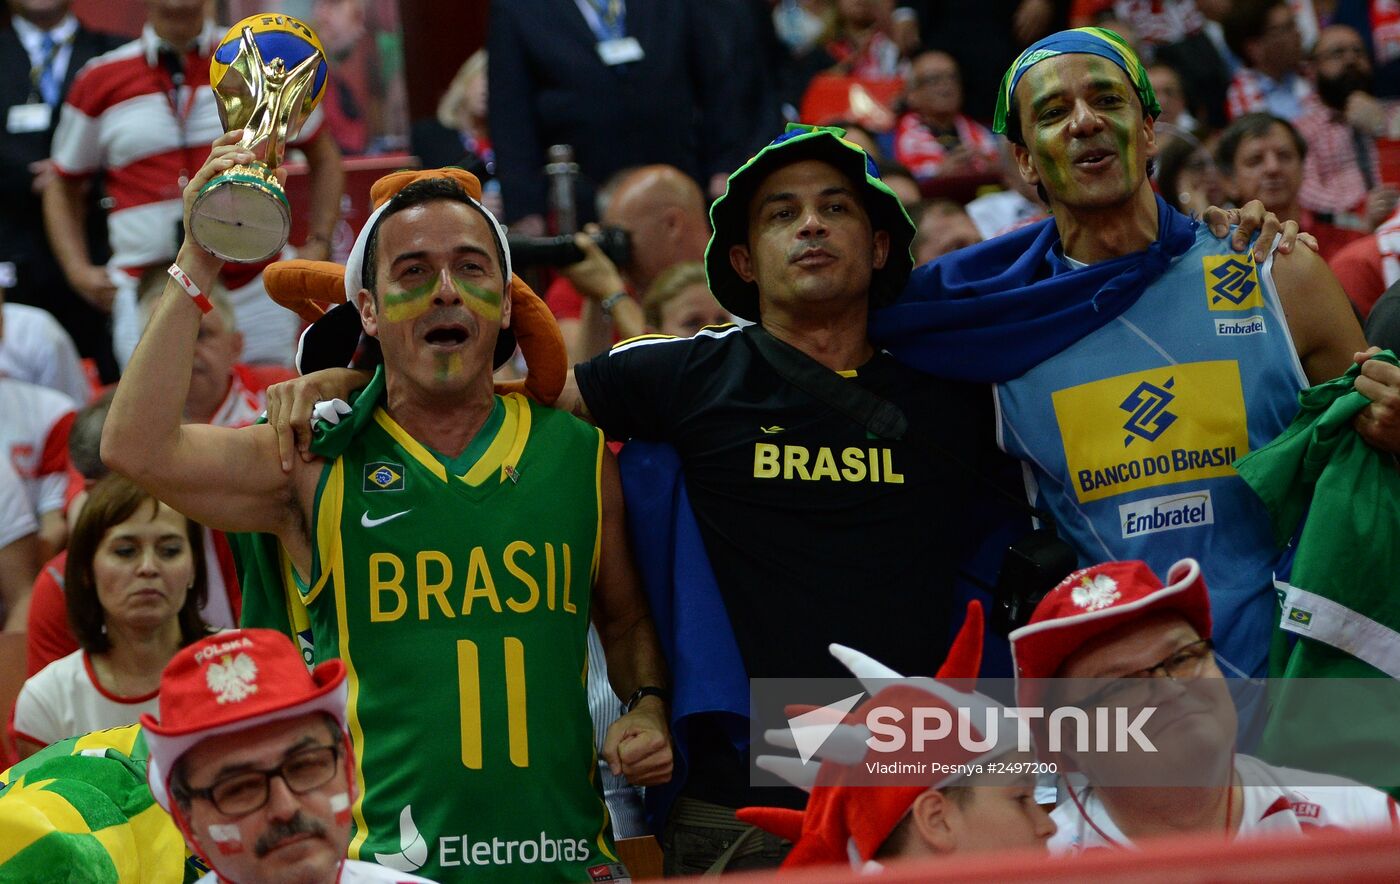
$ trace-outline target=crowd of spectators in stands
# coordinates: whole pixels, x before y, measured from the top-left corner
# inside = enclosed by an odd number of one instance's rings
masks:
[[[1063,195],[1034,176],[1018,118],[1005,136],[992,114],[1015,86],[1001,76],[1027,46],[1066,27],[1107,26],[1137,52],[1160,106],[1148,174],[1162,204],[1193,218],[1253,202],[1310,235],[1371,346],[1400,348],[1400,13],[1378,0],[707,0],[492,0],[486,45],[470,52],[430,118],[412,123],[410,145],[422,168],[462,167],[482,183],[471,202],[518,237],[571,236],[581,261],[514,269],[542,294],[577,372],[559,404],[619,441],[656,436],[678,448],[723,599],[734,611],[734,652],[769,675],[821,674],[838,625],[875,656],[931,674],[948,636],[925,642],[917,624],[862,623],[854,608],[958,584],[952,546],[975,547],[985,486],[1018,469],[981,381],[1020,378],[933,378],[900,361],[863,325],[872,308],[890,305],[914,268],[1051,218],[1064,225]],[[149,18],[135,41],[88,31],[62,1],[11,0],[11,25],[0,37],[0,439],[0,623],[28,634],[28,670],[0,759],[161,712],[161,671],[184,647],[241,622],[240,577],[228,539],[104,467],[97,445],[117,385],[158,302],[183,241],[184,192],[222,130],[208,78],[211,53],[224,28],[205,18],[204,4],[145,0]],[[246,429],[265,413],[269,387],[295,377],[302,319],[268,299],[261,264],[223,266],[196,334],[183,422]],[[731,734],[710,723],[690,732],[692,787],[671,810],[683,821],[664,837],[668,872],[774,866],[802,822],[762,813],[766,831],[738,853],[725,849],[744,829],[729,810],[757,802]],[[750,200],[808,208],[810,181],[820,179],[871,222],[835,236],[833,249],[870,250],[874,276],[817,315],[795,295],[762,289],[761,219]],[[767,371],[738,330],[775,325],[821,343],[826,367],[864,353],[863,383],[907,411],[913,428],[974,465],[929,463],[913,456],[908,438],[889,446]],[[292,207],[308,234],[279,257],[330,259],[346,180],[329,110],[313,114],[294,143],[309,167],[309,201]],[[850,152],[824,168],[764,166],[739,189],[733,176],[789,122],[838,127]],[[771,465],[728,437],[736,411],[767,435],[789,432],[767,415],[801,399],[826,446],[773,445]],[[1114,815],[1103,793],[1072,829],[1026,806],[1027,843],[1065,849],[1116,843],[1093,824]],[[1205,648],[1177,668],[1215,673],[1208,602],[1150,634],[1164,654]],[[817,485],[833,452],[866,483],[833,508],[811,486],[775,495],[762,470]],[[937,841],[938,814],[968,811],[957,792],[922,803],[898,838]],[[795,615],[810,643],[766,642],[774,618],[802,583],[813,604]],[[921,544],[919,514],[949,507],[972,515],[939,543]],[[544,170],[555,144],[572,147],[572,193],[553,191]],[[341,719],[319,787],[340,785]],[[1144,597],[1163,588],[1145,567],[1123,581]],[[705,339],[691,350],[654,348],[656,336]],[[1077,659],[1077,644],[1036,675],[1050,677]],[[923,600],[941,630],[952,600]],[[1395,808],[1367,792],[1366,821]],[[748,240],[721,241],[717,226],[744,225]],[[1157,659],[1114,645],[1135,670]],[[1034,787],[1018,779],[1003,797],[1020,802]],[[889,829],[857,853],[878,860]],[[285,560],[289,584],[319,593]],[[788,264],[845,257],[791,252]],[[835,162],[867,163],[870,183]],[[1114,830],[1125,843],[1154,829]],[[754,475],[730,482],[737,461]],[[776,547],[802,563],[763,555]],[[1194,570],[1189,593],[1206,593]]]

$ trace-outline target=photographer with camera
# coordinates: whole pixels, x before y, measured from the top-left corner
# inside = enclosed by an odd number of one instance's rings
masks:
[[[682,262],[703,260],[710,231],[704,198],[695,181],[673,166],[651,165],[621,171],[599,193],[599,213],[604,226],[587,228],[589,232],[547,240],[511,238],[512,253],[523,266],[543,264],[559,267],[562,275],[546,292],[545,298],[560,325],[571,362],[581,362],[606,350],[611,344],[646,332],[644,314],[636,299],[665,270]]]

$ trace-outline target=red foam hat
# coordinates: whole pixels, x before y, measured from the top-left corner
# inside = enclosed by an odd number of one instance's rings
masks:
[[[346,668],[340,659],[325,661],[309,673],[301,654],[284,634],[266,628],[223,631],[180,650],[162,673],[159,695],[159,720],[145,713],[140,720],[149,750],[148,781],[155,800],[169,813],[171,809],[169,786],[171,772],[185,752],[207,738],[320,711],[332,715],[344,729],[346,714]]]
[[[738,810],[737,818],[794,842],[782,869],[841,864],[863,870],[922,793],[957,780],[960,774],[932,775],[911,783],[906,776],[896,785],[879,785],[879,776],[869,774],[864,762],[936,762],[953,766],[1002,755],[1016,744],[1003,727],[997,744],[990,751],[970,751],[954,739],[939,740],[915,751],[909,738],[900,752],[878,752],[866,746],[870,733],[862,725],[868,712],[882,706],[905,711],[901,726],[910,725],[913,708],[943,707],[1000,706],[988,697],[964,691],[975,681],[980,664],[984,625],[981,605],[974,600],[968,606],[966,619],[936,679],[919,678],[888,684],[900,675],[853,650],[833,646],[833,651],[874,693],[826,741],[817,754],[824,759],[820,766],[804,764],[798,758],[762,756],[759,765],[780,775],[811,793],[805,810],[753,806]],[[785,746],[791,730],[770,732],[769,740]]]
[[[1072,573],[1046,595],[1035,610],[1029,624],[1010,633],[1012,655],[1017,679],[1054,678],[1065,660],[1095,637],[1153,613],[1172,610],[1186,619],[1203,638],[1211,636],[1212,623],[1207,589],[1198,562],[1187,557],[1170,566],[1165,586],[1143,561],[1108,562]]]

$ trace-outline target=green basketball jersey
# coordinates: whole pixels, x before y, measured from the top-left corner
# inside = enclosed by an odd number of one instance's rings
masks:
[[[314,568],[304,596],[317,661],[339,657],[349,670],[349,721],[362,793],[352,808],[355,827],[349,856],[442,881],[588,881],[587,868],[617,861],[596,776],[597,762],[585,690],[590,590],[598,563],[602,434],[573,417],[512,394],[497,401],[504,414],[491,437],[473,442],[480,455],[460,477],[395,423],[371,395],[357,400],[353,433],[325,470],[314,501]]]

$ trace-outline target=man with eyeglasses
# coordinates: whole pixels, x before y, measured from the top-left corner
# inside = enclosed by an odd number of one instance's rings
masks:
[[[170,813],[190,849],[213,870],[202,882],[353,884],[360,882],[422,882],[426,879],[346,858],[352,826],[351,809],[357,795],[353,756],[346,726],[346,667],[340,659],[327,660],[308,673],[300,654],[286,637],[272,630],[250,629],[218,633],[183,649],[167,666],[161,679],[159,720],[143,714],[141,722],[149,752],[148,781],[157,803]]]
[[[921,182],[938,177],[964,176],[997,171],[1000,160],[999,142],[989,130],[963,113],[964,97],[958,64],[952,56],[942,51],[928,51],[917,56],[912,63],[912,73],[905,99],[909,110],[899,120],[895,131],[894,156]]]
[[[1231,839],[1278,833],[1301,834],[1331,828],[1397,827],[1397,804],[1383,793],[1349,780],[1277,767],[1234,751],[1237,718],[1227,684],[1213,652],[1210,601],[1198,562],[1186,558],[1171,566],[1165,587],[1144,562],[1107,562],[1071,574],[1041,601],[1028,624],[1010,634],[1020,706],[1082,709],[1085,720],[1141,720],[1140,734],[1154,749],[1126,740],[1078,744],[1075,734],[1066,735],[1056,757],[1067,797],[1051,815],[1058,828],[1047,847],[1057,853],[1126,846],[1157,835],[1214,832]]]

